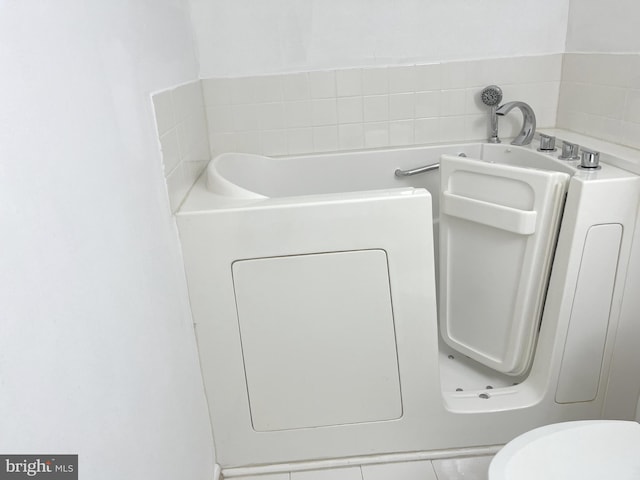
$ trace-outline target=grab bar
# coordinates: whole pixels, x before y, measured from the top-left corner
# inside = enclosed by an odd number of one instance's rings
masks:
[[[407,170],[395,169],[395,176],[400,177],[410,176],[418,174],[436,170],[440,168],[440,163],[436,163],[428,165]],[[463,151],[457,155],[460,157],[468,157]]]
[[[436,170],[440,168],[440,162],[432,164],[407,170],[395,169],[395,176],[400,177],[410,176],[418,174]]]

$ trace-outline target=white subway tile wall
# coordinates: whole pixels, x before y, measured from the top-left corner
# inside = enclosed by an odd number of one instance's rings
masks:
[[[504,89],[504,101],[519,100],[530,103],[536,113],[539,127],[555,127],[563,55],[531,56],[436,64],[367,68],[360,68],[239,78],[216,78],[202,80],[209,130],[211,156],[227,151],[280,155],[484,139],[487,135],[487,107],[481,104],[478,95],[484,86],[496,83]],[[522,119],[517,112],[501,119],[500,135],[505,138],[516,135]]]
[[[161,92],[152,96],[169,198],[172,211],[176,211],[188,191],[202,171],[210,157],[209,134],[202,90],[200,80],[173,89]],[[226,111],[213,112],[212,124],[224,131],[232,126],[238,130],[258,128],[252,108],[248,105],[234,106]],[[232,87],[236,84],[229,82],[214,94],[222,98],[232,97]],[[215,140],[226,149],[229,144],[228,139],[215,137]]]
[[[564,57],[557,120],[558,127],[635,148],[640,148],[640,54],[598,54],[566,53]]]

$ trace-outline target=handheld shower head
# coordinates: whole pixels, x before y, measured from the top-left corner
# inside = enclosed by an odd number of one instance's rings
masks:
[[[500,143],[500,140],[498,136],[498,118],[495,111],[502,100],[502,90],[497,85],[489,85],[482,90],[480,96],[483,103],[490,107],[489,118],[489,136],[488,141],[491,143]]]
[[[481,99],[484,104],[491,107],[497,107],[502,100],[503,95],[502,90],[497,85],[491,85],[484,88],[481,92]]]

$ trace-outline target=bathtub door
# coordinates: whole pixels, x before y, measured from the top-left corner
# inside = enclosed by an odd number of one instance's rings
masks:
[[[533,355],[563,205],[569,178],[565,173],[516,167],[466,158],[443,155],[441,160],[440,239],[440,307],[439,320],[442,338],[451,347],[499,372],[511,375],[521,375],[527,370]]]

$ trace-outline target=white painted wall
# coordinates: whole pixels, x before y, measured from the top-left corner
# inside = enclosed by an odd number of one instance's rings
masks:
[[[23,0],[19,2],[0,2],[0,207],[0,453],[79,453],[80,479],[211,479],[213,474],[213,446],[196,351],[176,228],[170,215],[149,93],[197,78],[198,68],[193,52],[188,15],[182,0],[76,1]]]
[[[636,53],[640,53],[640,36],[638,32],[638,19],[640,19],[640,3],[636,0],[571,0],[571,13],[568,24],[566,52],[573,52]]]
[[[464,0],[277,0],[266,2],[250,0],[190,0],[201,66],[201,78],[250,75],[280,72],[303,71],[332,68],[397,64],[554,53],[563,53],[565,45],[569,0],[486,0],[481,2]]]

